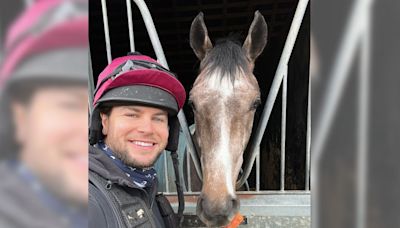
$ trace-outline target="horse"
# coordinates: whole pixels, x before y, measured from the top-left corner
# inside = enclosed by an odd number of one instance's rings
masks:
[[[261,102],[259,85],[253,73],[255,61],[262,52],[267,43],[267,24],[260,12],[256,11],[254,17],[243,45],[231,39],[222,39],[213,46],[209,36],[202,11],[198,14],[191,24],[190,33],[190,45],[200,62],[199,73],[189,94],[189,102],[193,110],[196,129],[194,140],[199,149],[199,154],[203,176],[203,181],[200,194],[197,203],[196,212],[199,218],[208,226],[223,226],[229,223],[239,210],[240,203],[235,191],[236,182],[243,162],[243,154],[250,137],[256,109]]]

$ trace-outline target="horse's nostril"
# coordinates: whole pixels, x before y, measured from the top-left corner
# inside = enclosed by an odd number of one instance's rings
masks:
[[[238,201],[235,197],[233,200],[232,198],[232,210],[234,211],[238,210],[239,206],[239,199]]]
[[[205,199],[201,196],[200,196],[198,200],[198,209],[203,210],[208,210],[207,203]]]
[[[227,212],[230,213],[235,212],[237,211],[239,206],[239,202],[236,198],[232,198],[229,202],[228,200],[227,207]]]

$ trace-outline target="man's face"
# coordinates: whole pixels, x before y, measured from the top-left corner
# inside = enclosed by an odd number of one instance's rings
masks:
[[[16,138],[21,146],[20,156],[22,161],[40,180],[45,186],[56,195],[73,204],[86,205],[88,196],[88,146],[87,139],[88,131],[87,127],[88,111],[88,103],[87,88],[83,86],[72,86],[68,87],[48,87],[36,90],[28,104],[13,103],[12,107],[14,115],[14,121],[16,129]]]
[[[168,142],[169,129],[168,128],[168,115],[166,111],[156,108],[132,105],[133,106],[121,106],[113,107],[109,115],[101,114],[103,129],[103,133],[105,136],[105,142],[118,157],[127,165],[140,168],[145,168],[153,166],[155,162],[166,146]]]

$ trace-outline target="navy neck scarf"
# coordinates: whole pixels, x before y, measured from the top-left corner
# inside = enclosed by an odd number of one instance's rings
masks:
[[[126,165],[116,156],[114,154],[110,148],[102,141],[100,141],[94,146],[102,150],[105,154],[111,158],[114,163],[134,182],[134,184],[141,188],[150,187],[152,186],[155,180],[156,176],[157,176],[156,171],[154,168],[144,169],[131,167]]]

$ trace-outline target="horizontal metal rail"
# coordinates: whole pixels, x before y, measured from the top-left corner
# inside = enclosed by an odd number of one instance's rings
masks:
[[[240,213],[247,216],[297,216],[302,216],[311,217],[311,208],[310,200],[311,202],[310,192],[298,191],[285,191],[284,193],[281,191],[269,191],[267,192],[258,192],[254,193],[244,192],[237,192],[237,196],[240,201]],[[198,194],[185,194],[185,214],[196,214],[196,209]],[[167,195],[168,200],[171,202],[173,208],[177,208],[178,204],[176,196],[172,195]]]

